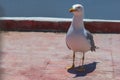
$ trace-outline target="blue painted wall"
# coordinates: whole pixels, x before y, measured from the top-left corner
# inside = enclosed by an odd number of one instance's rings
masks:
[[[84,6],[85,10],[85,18],[100,19],[118,19],[119,21],[120,17],[120,0],[0,0],[0,16],[13,17],[53,17],[68,18],[72,17],[72,14],[68,12],[68,10],[72,5],[76,3],[80,3]]]

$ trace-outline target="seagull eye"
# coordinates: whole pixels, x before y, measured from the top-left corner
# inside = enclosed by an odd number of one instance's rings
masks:
[[[76,8],[78,10],[82,10],[82,8],[80,6]]]
[[[81,8],[79,7],[81,6],[77,7],[77,8]]]

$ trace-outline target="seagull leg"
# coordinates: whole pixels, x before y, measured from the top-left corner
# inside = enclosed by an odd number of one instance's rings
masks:
[[[74,68],[75,66],[75,62],[74,64],[75,60],[75,52],[73,52],[73,61],[72,66],[67,68],[69,70]]]
[[[77,70],[81,72],[85,71],[84,65],[85,53],[83,52],[82,62],[82,66]]]
[[[84,65],[85,53],[83,51],[82,63],[82,67]]]

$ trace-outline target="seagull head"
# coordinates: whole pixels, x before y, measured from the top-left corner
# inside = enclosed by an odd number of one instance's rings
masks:
[[[73,7],[69,9],[69,12],[73,13],[75,15],[82,15],[83,14],[83,10],[84,10],[82,5],[80,4],[75,4],[72,6]]]

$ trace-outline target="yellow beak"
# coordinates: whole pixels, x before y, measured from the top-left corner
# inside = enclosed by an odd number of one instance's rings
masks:
[[[77,11],[75,9],[71,8],[70,7],[69,12],[72,12]]]

